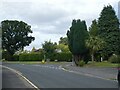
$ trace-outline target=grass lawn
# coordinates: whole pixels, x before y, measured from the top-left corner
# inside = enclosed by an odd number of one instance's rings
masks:
[[[87,67],[118,67],[118,64],[115,64],[105,61],[101,62],[93,62],[95,63],[90,62],[86,65],[84,66]]]
[[[8,63],[21,64],[43,64],[41,61],[2,61]],[[64,64],[66,62],[45,62],[44,64],[47,64],[45,63],[50,64]]]
[[[115,64],[105,61],[101,62],[93,62],[95,63],[90,62],[83,67],[118,67],[118,64]],[[40,61],[2,61],[5,62],[9,63],[22,64],[42,64],[42,62]],[[66,63],[67,62],[46,62],[43,64],[47,64],[45,63],[50,64],[58,64],[62,65]]]
[[[38,61],[2,61],[8,63],[21,64],[40,64],[42,62]]]

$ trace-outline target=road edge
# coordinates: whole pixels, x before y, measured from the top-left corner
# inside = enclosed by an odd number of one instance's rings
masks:
[[[105,80],[113,81],[118,82],[117,80],[112,80],[107,78],[99,77],[101,76],[97,76],[90,74],[86,74],[88,73],[84,74],[76,71],[66,69],[65,67],[61,65],[61,69],[64,71],[73,73],[83,75],[91,77],[93,77]]]
[[[2,65],[0,65],[1,66],[14,72],[20,76],[28,82],[34,89],[39,90],[41,90],[27,78],[19,71],[16,70],[6,66]]]

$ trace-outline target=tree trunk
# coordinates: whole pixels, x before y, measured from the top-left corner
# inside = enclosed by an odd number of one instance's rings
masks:
[[[92,62],[94,62],[94,54],[93,53],[91,54]]]
[[[79,65],[80,55],[74,55],[73,58],[74,61],[76,66],[78,66]]]

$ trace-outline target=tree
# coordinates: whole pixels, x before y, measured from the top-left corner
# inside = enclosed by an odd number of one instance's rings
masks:
[[[72,27],[71,25],[70,30],[67,31],[68,43],[69,49],[73,55],[75,63],[78,67],[79,63],[79,59],[80,60],[84,58],[82,57],[85,52],[86,54],[87,50],[85,45],[85,41],[88,37],[88,33],[87,28],[85,21],[81,21],[80,19],[76,20],[73,20],[72,23]]]
[[[0,39],[2,36],[2,29],[0,25]]]
[[[105,49],[104,47],[102,51],[102,52],[106,58],[107,58],[114,53],[115,54],[120,54],[120,34],[119,25],[119,21],[116,15],[115,16],[115,12],[111,5],[107,5],[109,6],[105,6],[102,11],[98,20],[98,31],[99,35],[106,43]]]
[[[89,32],[91,36],[97,36],[98,34],[98,24],[96,20],[96,19],[92,21],[91,27],[89,27]]]
[[[33,47],[31,52],[35,52],[36,48],[35,50],[35,47]]]
[[[92,62],[94,62],[94,55],[96,51],[97,53],[97,51],[102,49],[104,47],[105,43],[102,39],[96,36],[90,36],[86,41],[86,45],[90,50]]]
[[[59,44],[58,46],[57,44],[57,49],[59,49],[63,52],[70,52],[68,46],[68,45],[63,44]]]
[[[35,38],[27,34],[32,33],[31,26],[26,23],[22,21],[12,20],[5,20],[1,22],[2,30],[2,49],[7,50],[7,52],[11,55],[9,56],[13,56],[13,55],[15,52],[20,50],[24,48],[24,47],[29,45]]]
[[[68,45],[68,41],[67,37],[61,37],[59,43],[60,44]]]
[[[45,41],[43,45],[42,43],[42,47],[46,56],[46,57],[50,59],[51,58],[51,54],[52,56],[55,52],[56,47],[56,43],[52,43],[51,41]]]

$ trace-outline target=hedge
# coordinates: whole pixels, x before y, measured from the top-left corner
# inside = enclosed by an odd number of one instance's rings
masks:
[[[19,57],[19,61],[42,61],[42,60],[44,57],[44,55],[40,53],[30,53],[28,54],[20,54]]]
[[[20,54],[19,57],[19,61],[42,61],[44,59],[44,55],[41,53],[30,53],[26,54]],[[56,53],[52,54],[49,54],[49,58],[46,56],[46,59],[51,59],[49,60],[51,61],[56,61],[54,60],[61,61],[72,61],[72,54],[70,53]],[[18,58],[18,56],[15,57]]]
[[[61,61],[68,61],[66,62],[72,61],[72,54],[70,53],[57,53],[55,57],[56,60]]]
[[[15,61],[19,61],[19,55],[13,55],[13,60]]]
[[[19,59],[19,55],[12,55],[14,56],[10,55],[7,51],[2,51],[2,59],[4,59],[10,61],[18,61]]]

